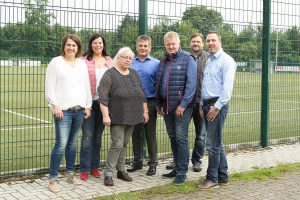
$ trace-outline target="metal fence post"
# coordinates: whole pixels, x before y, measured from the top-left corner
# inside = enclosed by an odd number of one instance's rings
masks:
[[[147,5],[148,1],[146,0],[139,0],[139,35],[143,35],[147,34],[148,30],[148,26],[147,11]],[[145,160],[146,156],[146,141],[145,132],[145,128],[143,128],[142,131],[142,156]]]
[[[263,3],[263,35],[262,48],[263,52],[262,59],[262,73],[261,94],[261,98],[262,96],[261,103],[261,146],[263,147],[267,147],[268,145],[268,138],[269,116],[269,75],[270,53],[270,31],[271,1],[269,0],[264,0]]]

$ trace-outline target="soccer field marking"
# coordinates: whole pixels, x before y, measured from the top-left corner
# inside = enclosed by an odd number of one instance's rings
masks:
[[[50,128],[55,126],[53,125],[48,125],[44,126],[40,125],[42,126],[36,126],[20,127],[15,127],[5,128],[1,128],[0,131],[7,131],[22,130],[33,129],[46,128]]]
[[[300,104],[300,102],[294,101],[281,100],[275,99],[271,99],[269,100],[275,101],[284,102],[285,103],[289,103]]]
[[[2,109],[1,107],[1,111],[2,110],[9,113],[19,116],[27,118],[38,121],[50,124],[52,122],[44,120],[34,117],[27,115],[26,115],[12,111],[6,109]]]
[[[262,111],[260,110],[255,110],[253,111],[248,111],[232,112],[228,112],[228,114],[233,115],[248,114],[254,114],[259,113]],[[291,108],[287,109],[280,109],[278,110],[270,109],[270,112],[275,112],[290,111],[296,111],[300,110],[300,108]],[[157,118],[157,119],[162,120],[164,119],[162,118],[164,117],[160,116],[158,117]],[[298,101],[297,103],[299,103]]]

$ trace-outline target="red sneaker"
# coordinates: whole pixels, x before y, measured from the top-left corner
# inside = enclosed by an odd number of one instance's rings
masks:
[[[84,172],[80,173],[80,179],[83,180],[87,180],[89,178],[89,174],[87,172]]]
[[[101,172],[97,169],[92,169],[90,172],[91,175],[97,178],[101,176]]]

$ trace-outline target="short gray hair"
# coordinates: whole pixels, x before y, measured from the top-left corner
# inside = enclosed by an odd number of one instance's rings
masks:
[[[124,54],[128,52],[130,52],[134,58],[135,55],[133,51],[132,51],[130,47],[121,47],[123,48],[119,49],[117,53],[113,59],[113,60],[112,62],[113,66],[115,66],[119,57]]]

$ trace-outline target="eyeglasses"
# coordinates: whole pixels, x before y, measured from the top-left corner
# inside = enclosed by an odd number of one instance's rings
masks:
[[[126,60],[132,60],[134,59],[130,56],[119,56],[122,58]]]

